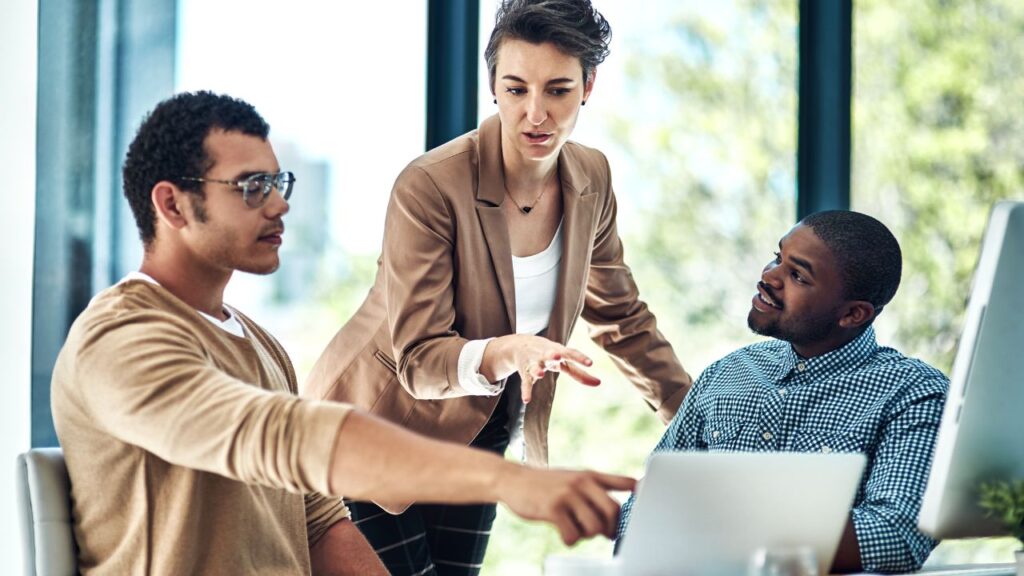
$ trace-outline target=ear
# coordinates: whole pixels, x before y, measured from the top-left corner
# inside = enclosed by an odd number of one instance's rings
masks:
[[[583,102],[589,100],[591,93],[593,89],[597,73],[597,67],[595,66],[591,71],[590,78],[586,82],[584,87],[583,98]]]
[[[159,221],[173,229],[182,229],[188,222],[183,204],[185,193],[172,183],[167,181],[160,181],[153,188],[151,192],[151,199],[155,213]]]
[[[840,317],[839,322],[840,327],[847,329],[855,329],[864,326],[876,316],[876,312],[875,308],[870,302],[864,301],[852,301],[847,304],[844,314]]]

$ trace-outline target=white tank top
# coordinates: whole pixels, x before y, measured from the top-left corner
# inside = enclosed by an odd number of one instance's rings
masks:
[[[516,320],[516,332],[520,334],[539,334],[547,328],[554,304],[557,291],[563,239],[562,222],[560,222],[553,238],[547,248],[536,254],[524,257],[512,256],[515,290]]]

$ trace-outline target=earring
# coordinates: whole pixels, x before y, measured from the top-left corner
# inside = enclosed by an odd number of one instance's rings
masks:
[[[497,100],[496,97],[493,101],[494,104],[497,104]]]
[[[586,101],[584,101],[586,100],[582,101],[581,106],[585,106],[586,105]]]

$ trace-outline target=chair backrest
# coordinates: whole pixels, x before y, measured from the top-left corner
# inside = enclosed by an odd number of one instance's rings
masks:
[[[17,459],[17,484],[25,573],[30,576],[64,576],[77,574],[77,552],[73,532],[70,501],[70,481],[61,448],[38,448],[19,455]]]

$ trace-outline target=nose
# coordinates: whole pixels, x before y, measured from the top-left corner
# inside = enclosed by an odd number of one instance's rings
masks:
[[[275,186],[272,190],[264,205],[266,216],[271,219],[278,218],[286,214],[290,211],[290,206],[289,201],[284,199],[279,189]]]
[[[539,126],[544,123],[547,117],[545,102],[542,94],[533,91],[528,97],[526,108],[526,117],[528,122],[534,126]]]
[[[773,288],[782,288],[782,276],[779,270],[779,266],[775,260],[771,261],[763,268],[761,277],[763,282]]]

